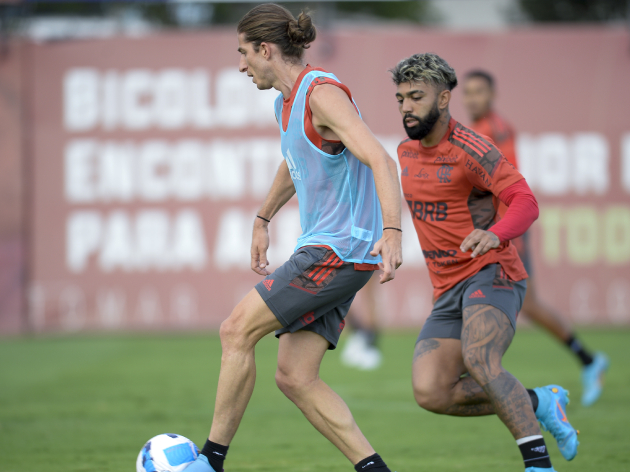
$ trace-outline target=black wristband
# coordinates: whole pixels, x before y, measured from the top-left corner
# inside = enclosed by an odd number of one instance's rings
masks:
[[[270,223],[270,220],[263,217],[259,215],[255,215],[258,217],[256,218],[259,218],[267,222],[268,223]]]
[[[402,229],[394,227],[386,227],[382,229],[384,230],[382,231],[390,229],[398,231],[402,233],[403,231]]]

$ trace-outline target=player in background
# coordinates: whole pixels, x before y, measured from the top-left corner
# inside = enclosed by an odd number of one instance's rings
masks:
[[[577,433],[568,421],[565,412],[568,396],[562,387],[554,385],[528,390],[502,366],[502,358],[515,335],[516,319],[525,295],[527,274],[510,240],[524,233],[538,216],[537,202],[522,176],[489,141],[459,123],[450,116],[449,105],[452,90],[457,84],[456,72],[439,56],[428,53],[415,55],[401,61],[391,70],[404,127],[409,137],[398,146],[402,187],[427,264],[434,289],[435,304],[421,331],[415,348],[412,374],[415,399],[421,407],[437,413],[458,416],[475,416],[496,414],[511,432],[522,454],[527,472],[550,472],[554,470],[537,420],[553,434],[564,457],[570,461],[577,453]],[[497,218],[497,201],[505,203],[508,208],[501,220]]]
[[[320,363],[327,350],[335,348],[344,325],[344,318],[355,295],[379,267],[383,269],[379,282],[391,281],[402,260],[400,218],[400,189],[396,165],[363,121],[349,91],[334,75],[304,64],[302,56],[317,35],[309,14],[301,13],[297,20],[283,7],[273,4],[263,4],[253,8],[242,19],[237,28],[240,57],[239,70],[248,75],[261,91],[273,88],[281,92],[275,103],[275,113],[280,129],[282,154],[286,157],[254,222],[251,251],[251,268],[264,278],[237,306],[221,326],[222,357],[213,420],[209,436],[197,460],[186,469],[190,472],[221,472],[228,447],[236,432],[253,391],[256,374],[254,348],[261,338],[274,330],[279,338],[278,363],[276,377],[277,386],[303,413],[309,421],[351,461],[357,471],[391,472],[361,432],[344,401],[319,378]],[[295,252],[286,263],[270,274],[267,253],[269,243],[268,226],[276,213],[297,192],[302,231]]]
[[[527,232],[513,241],[529,276],[527,290],[521,311],[530,319],[547,331],[574,353],[582,365],[582,381],[583,389],[581,402],[585,406],[590,406],[598,400],[602,391],[604,374],[608,368],[609,362],[607,356],[600,352],[593,354],[578,340],[570,324],[556,312],[548,308],[538,299],[533,276],[530,239]],[[464,103],[472,122],[471,129],[480,134],[490,138],[512,165],[518,168],[515,147],[515,138],[513,128],[494,110],[495,86],[494,78],[487,71],[475,70],[466,74],[463,86]]]
[[[345,366],[357,368],[361,370],[369,371],[377,369],[382,364],[382,354],[377,343],[379,335],[377,290],[378,284],[376,277],[372,277],[360,292],[358,296],[362,298],[363,303],[361,311],[352,306],[346,318],[346,325],[353,330],[346,341],[340,356],[342,362]]]

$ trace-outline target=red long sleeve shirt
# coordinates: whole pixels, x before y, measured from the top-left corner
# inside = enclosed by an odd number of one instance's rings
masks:
[[[501,242],[512,240],[524,234],[531,225],[539,216],[539,210],[537,201],[524,178],[504,189],[498,196],[499,200],[508,207],[501,220],[492,227],[490,231],[497,235]]]

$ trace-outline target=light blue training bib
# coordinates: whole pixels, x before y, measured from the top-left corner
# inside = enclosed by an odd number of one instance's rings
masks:
[[[333,74],[320,71],[310,71],[303,78],[295,97],[286,133],[283,129],[282,120],[283,96],[279,95],[275,102],[275,111],[281,134],[281,149],[296,189],[299,206],[302,234],[298,239],[296,249],[310,245],[327,245],[344,261],[358,263],[381,263],[381,256],[374,257],[369,254],[375,244],[382,236],[382,219],[380,205],[377,195],[372,170],[361,162],[346,148],[340,155],[330,155],[320,150],[306,137],[304,125],[306,94],[311,83],[318,77],[325,77],[340,82]]]

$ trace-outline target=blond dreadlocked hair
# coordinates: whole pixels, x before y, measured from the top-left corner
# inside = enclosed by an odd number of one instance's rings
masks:
[[[421,54],[416,54],[399,62],[391,71],[393,82],[397,85],[407,82],[424,82],[444,87],[445,89],[452,90],[457,86],[457,78],[454,69],[443,59],[436,54],[432,53],[425,53]]]

